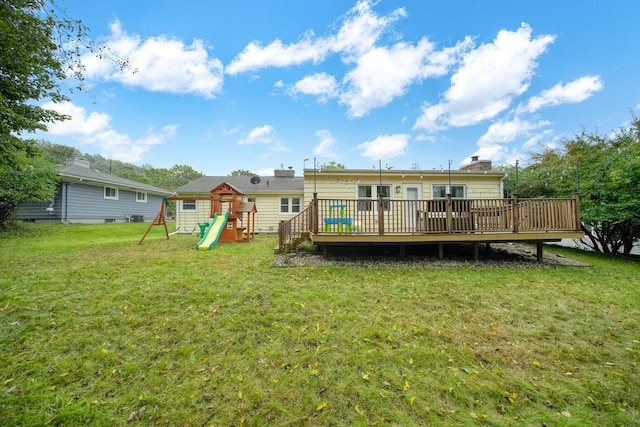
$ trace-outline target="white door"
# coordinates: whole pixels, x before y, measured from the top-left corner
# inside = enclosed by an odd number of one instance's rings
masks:
[[[422,189],[421,184],[405,184],[404,186],[403,197],[406,202],[405,207],[404,217],[405,221],[405,226],[407,230],[416,231],[416,222],[417,212],[419,204],[417,201],[421,199]]]

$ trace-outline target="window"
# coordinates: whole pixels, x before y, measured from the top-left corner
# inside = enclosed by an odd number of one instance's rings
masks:
[[[106,199],[110,199],[117,200],[118,198],[118,189],[113,187],[104,187],[104,198]]]
[[[390,205],[389,201],[391,193],[391,186],[389,185],[376,186],[370,185],[358,185],[358,211],[377,211],[377,202],[376,202],[379,192],[383,198],[383,209],[388,212],[390,209]]]
[[[257,198],[254,196],[248,196],[247,198],[247,202],[256,204],[257,206]]]
[[[295,197],[291,198],[281,197],[280,200],[280,213],[299,213],[301,206],[301,200],[299,197]]]
[[[147,201],[147,193],[145,192],[136,192],[136,200],[137,202],[146,203]]]
[[[184,211],[195,211],[196,209],[196,200],[182,200],[181,203],[181,210]]]
[[[447,185],[432,185],[432,198],[434,199],[445,198],[447,193]],[[466,185],[451,185],[451,198],[466,198]]]

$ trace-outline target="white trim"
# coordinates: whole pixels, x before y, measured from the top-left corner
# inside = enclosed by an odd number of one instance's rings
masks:
[[[280,196],[278,199],[278,211],[280,215],[297,214],[302,211],[303,197],[284,197]],[[295,211],[293,209],[294,206],[293,199],[297,199],[298,201],[297,206],[299,210]],[[282,210],[283,206],[283,200],[287,201],[286,209],[288,210],[284,211]]]
[[[119,195],[119,191],[117,187],[105,186],[104,185],[103,191],[103,195],[104,199],[113,200],[118,200]],[[107,189],[114,190],[115,195],[113,196],[107,195]]]
[[[433,183],[431,187],[431,191],[432,199],[436,200],[437,199],[442,199],[446,198],[446,193],[444,197],[436,197],[435,194],[435,190],[434,192],[435,187],[445,187],[445,193],[447,190],[448,184],[437,183]],[[451,187],[463,187],[463,197],[456,197],[452,196],[452,198],[460,199],[464,199],[467,198],[468,192],[468,188],[467,184],[461,184],[457,183],[455,184],[451,184]]]
[[[147,192],[143,191],[136,191],[136,202],[141,203],[147,203],[148,197],[148,196]],[[139,195],[143,195],[143,198],[141,199],[140,200]]]
[[[197,200],[180,200],[179,206],[179,210],[182,212],[191,212],[196,213],[198,208],[198,205]],[[189,208],[190,209],[185,209],[184,206],[184,202],[189,202],[189,203],[193,202],[193,209]]]

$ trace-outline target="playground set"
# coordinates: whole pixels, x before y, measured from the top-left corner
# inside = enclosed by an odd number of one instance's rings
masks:
[[[255,214],[257,210],[255,203],[244,201],[244,194],[236,188],[225,182],[216,187],[211,191],[212,195],[208,197],[199,196],[185,197],[168,197],[163,199],[160,210],[139,242],[140,245],[154,226],[163,225],[167,240],[170,235],[180,232],[169,233],[166,223],[166,218],[165,214],[166,204],[169,200],[178,201],[195,201],[208,200],[210,204],[209,214],[205,221],[196,221],[200,231],[198,235],[201,239],[196,245],[197,250],[209,250],[218,242],[241,242],[255,239]],[[193,233],[195,229],[188,232]]]

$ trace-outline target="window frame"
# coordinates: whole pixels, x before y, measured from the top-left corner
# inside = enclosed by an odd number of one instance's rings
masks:
[[[381,193],[383,198],[383,210],[387,213],[391,211],[391,194],[392,184],[357,184],[356,188],[357,206],[357,212],[370,212],[377,213],[377,204],[378,194]],[[361,189],[369,189],[364,191],[365,195],[361,195]],[[386,187],[386,195],[384,190]]]
[[[287,197],[281,196],[279,199],[279,214],[283,215],[286,214],[296,214],[301,212],[302,201],[302,197]],[[293,201],[297,200],[297,202]]]
[[[197,200],[180,200],[180,211],[183,212],[197,212]],[[192,208],[190,207],[185,207],[185,202],[188,202],[189,206],[193,206]]]
[[[451,199],[467,199],[467,184],[452,184],[451,187],[452,192]],[[437,200],[441,200],[446,198],[448,184],[432,184],[432,199]],[[458,188],[462,188],[462,197],[458,196],[454,196],[454,190],[453,192],[454,187]],[[439,188],[444,188],[444,195],[440,196],[441,195],[436,195],[436,188],[441,189]],[[439,191],[437,192],[441,194],[443,192]]]
[[[104,185],[103,194],[103,198],[109,200],[118,200],[119,196],[119,191],[117,187],[105,186]],[[110,193],[112,192],[107,190],[113,190],[113,195],[107,194]]]
[[[147,203],[148,199],[148,195],[147,192],[141,191],[136,191],[136,202],[141,203]],[[144,197],[140,198],[141,194]]]

